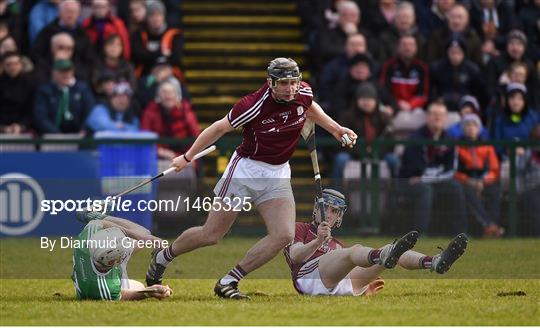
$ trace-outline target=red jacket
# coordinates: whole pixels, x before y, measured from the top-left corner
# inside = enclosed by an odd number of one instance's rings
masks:
[[[180,105],[169,112],[165,110],[162,106],[155,102],[150,102],[143,112],[141,120],[141,129],[151,131],[156,133],[161,137],[172,137],[180,139],[188,137],[195,137],[199,135],[201,131],[198,121],[195,114],[192,109],[190,102],[186,100],[182,100]]]
[[[459,165],[455,177],[459,181],[464,182],[471,178],[481,179],[488,184],[497,181],[499,177],[500,165],[494,147],[489,145],[483,145],[479,146],[458,146]]]
[[[113,16],[109,14],[107,18],[103,29],[103,33],[102,40],[107,39],[110,35],[114,34],[118,34],[122,40],[123,48],[123,56],[126,60],[130,60],[131,56],[131,48],[129,35],[126,28],[124,22],[120,18]],[[86,30],[87,34],[91,41],[94,46],[98,42],[99,32],[96,22],[92,16],[83,21],[82,27]]]
[[[408,102],[412,109],[426,106],[429,94],[429,70],[426,63],[418,59],[413,59],[409,66],[406,65],[396,57],[388,59],[384,64],[380,76],[380,83],[393,93],[392,94],[397,102],[402,100]]]

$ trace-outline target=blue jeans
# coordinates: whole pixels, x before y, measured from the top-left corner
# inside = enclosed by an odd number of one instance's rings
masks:
[[[346,163],[352,159],[352,157],[350,153],[346,152],[340,152],[335,156],[333,166],[331,177],[332,178],[335,183],[343,178],[343,173]]]
[[[486,206],[482,203],[482,198],[478,196],[475,189],[468,185],[462,184],[466,201],[468,206],[472,211],[475,217],[480,223],[484,227],[494,223],[498,224],[500,215],[501,194],[499,185],[495,182],[494,184],[486,185],[482,193],[482,194],[486,199]]]

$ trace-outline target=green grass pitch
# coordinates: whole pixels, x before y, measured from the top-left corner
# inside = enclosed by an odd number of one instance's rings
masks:
[[[282,255],[250,275],[241,284],[241,290],[252,295],[252,300],[239,302],[219,299],[213,296],[212,288],[217,278],[233,266],[257,239],[251,238],[228,237],[219,245],[195,251],[178,258],[167,270],[165,280],[175,291],[172,298],[164,301],[150,300],[135,302],[79,301],[74,298],[73,284],[69,278],[72,264],[70,250],[42,251],[38,239],[0,239],[0,325],[7,325],[540,325],[540,239],[471,240],[466,253],[445,277],[425,271],[407,271],[399,268],[384,272],[386,287],[381,294],[371,297],[307,297],[296,294],[289,278],[289,272]],[[131,278],[142,281],[149,258],[149,250],[133,256],[129,269]],[[446,246],[448,239],[434,238],[421,238],[414,249],[431,254],[437,251],[436,246]],[[348,245],[357,242],[372,246],[379,246],[393,240],[389,238],[344,238]],[[499,293],[513,293],[522,291],[525,295],[498,296]]]

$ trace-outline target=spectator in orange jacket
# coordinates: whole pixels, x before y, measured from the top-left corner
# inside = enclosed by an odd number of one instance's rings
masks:
[[[155,132],[161,137],[171,137],[179,139],[198,136],[201,131],[198,121],[189,101],[182,98],[181,87],[179,82],[175,78],[171,78],[160,83],[158,90],[156,101],[152,101],[144,110],[141,121],[141,129]],[[179,147],[167,147],[160,145],[158,148],[158,157],[165,159],[172,159],[181,154],[187,149],[183,146]]]
[[[477,220],[482,224],[485,237],[499,237],[503,235],[504,229],[497,224],[499,218],[500,208],[500,190],[498,181],[499,177],[500,166],[494,147],[490,145],[483,145],[473,146],[466,145],[457,147],[459,163],[455,178],[462,184],[468,206],[472,211]],[[464,115],[462,122],[462,126],[464,134],[463,140],[476,141],[480,139],[480,132],[482,128],[482,124],[479,117],[474,113]],[[487,205],[487,209],[482,202],[482,198],[485,198]]]
[[[111,35],[116,34],[120,36],[123,46],[123,55],[124,59],[129,60],[131,56],[130,38],[125,25],[122,20],[111,13],[109,0],[92,0],[92,15],[84,21],[82,25],[95,48],[100,55],[106,40]]]
[[[176,79],[183,81],[183,74],[180,65],[183,49],[183,34],[181,29],[169,27],[166,21],[166,9],[164,5],[161,1],[156,0],[149,3],[147,7],[147,22],[146,27],[132,34],[131,42],[133,54],[133,61],[136,66],[136,73],[138,77],[149,74],[154,64],[159,57],[166,57],[168,62],[173,68]]]

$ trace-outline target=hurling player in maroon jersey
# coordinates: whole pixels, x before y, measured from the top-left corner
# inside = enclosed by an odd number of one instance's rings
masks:
[[[268,234],[253,246],[241,261],[216,283],[214,291],[219,297],[237,299],[249,298],[238,291],[238,282],[246,275],[268,262],[293,240],[295,228],[295,204],[290,183],[291,172],[288,162],[296,148],[305,120],[309,119],[327,131],[344,146],[352,147],[358,136],[351,130],[340,125],[326,114],[313,99],[313,93],[310,86],[302,80],[300,71],[296,62],[289,58],[276,58],[269,63],[267,80],[257,91],[240,99],[225,117],[215,122],[200,134],[190,149],[184,154],[174,159],[172,165],[178,170],[183,169],[196,154],[214,143],[225,134],[237,128],[243,128],[243,140],[232,156],[224,173],[214,190],[217,199],[224,202],[240,198],[255,205],[267,228]],[[224,207],[217,211],[213,206],[204,225],[186,230],[166,249],[155,251],[147,273],[146,281],[148,285],[160,284],[165,268],[175,257],[198,248],[216,244],[229,230],[240,212]],[[341,141],[344,133],[350,138],[349,143],[345,145]]]
[[[418,236],[417,231],[412,231],[392,243],[377,249],[357,244],[347,248],[339,240],[332,238],[331,233],[332,228],[338,228],[341,224],[343,215],[347,207],[344,195],[338,191],[331,189],[324,189],[323,193],[326,215],[326,221],[322,222],[318,204],[314,204],[313,221],[309,223],[297,222],[294,241],[283,250],[287,262],[291,270],[294,288],[300,293],[307,295],[372,295],[378,293],[384,286],[384,282],[379,275],[386,269],[390,269],[398,265],[406,269],[427,269],[442,274],[449,270],[450,266],[464,253],[468,240],[466,234],[460,234],[452,240],[446,249],[434,256],[429,256],[410,250],[416,243]]]

